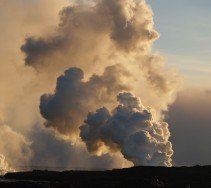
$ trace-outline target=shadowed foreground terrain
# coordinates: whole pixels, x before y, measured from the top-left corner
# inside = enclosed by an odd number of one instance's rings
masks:
[[[44,187],[52,188],[56,187],[63,188],[67,187],[72,188],[106,188],[104,187],[111,188],[117,187],[134,188],[138,187],[149,188],[167,187],[184,188],[211,188],[211,166],[205,166],[203,167],[197,166],[195,167],[175,167],[171,168],[159,167],[135,167],[127,169],[120,169],[108,171],[66,171],[62,172],[48,171],[39,171],[37,170],[30,172],[9,173],[2,177],[0,181],[0,187],[17,187],[15,188],[35,187],[39,188]]]

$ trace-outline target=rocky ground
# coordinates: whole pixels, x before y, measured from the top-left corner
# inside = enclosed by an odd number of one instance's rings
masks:
[[[120,169],[108,171],[66,171],[62,172],[48,171],[40,171],[36,170],[31,172],[27,172],[9,173],[4,176],[0,179],[0,187],[2,188],[6,187],[25,188],[37,187],[38,188],[46,187],[51,188],[91,188],[118,188],[116,187],[125,188],[184,188],[211,188],[211,166],[205,166],[203,167],[197,166],[195,167],[175,167],[171,168],[157,167],[135,167],[127,169]]]

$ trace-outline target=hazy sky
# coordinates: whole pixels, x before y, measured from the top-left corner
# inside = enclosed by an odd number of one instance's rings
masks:
[[[193,86],[210,87],[211,75],[211,31],[210,33],[211,27],[210,21],[211,17],[211,1],[209,0],[165,0],[148,0],[148,2],[151,6],[154,12],[155,16],[154,20],[157,30],[161,33],[161,37],[155,44],[155,49],[163,53],[168,56],[168,61],[179,67],[179,69],[184,75],[186,84]]]

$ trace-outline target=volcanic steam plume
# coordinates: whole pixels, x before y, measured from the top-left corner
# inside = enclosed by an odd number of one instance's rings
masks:
[[[46,119],[45,126],[52,129],[56,135],[63,139],[68,140],[76,147],[87,148],[91,155],[101,156],[108,155],[113,156],[117,153],[135,165],[158,165],[171,166],[172,162],[171,157],[173,153],[172,146],[169,140],[170,134],[168,128],[168,124],[163,121],[163,113],[174,100],[180,84],[177,74],[173,69],[165,67],[164,58],[157,53],[153,52],[152,47],[154,41],[160,37],[154,27],[152,10],[144,0],[95,0],[85,1],[75,0],[60,12],[60,22],[56,30],[39,37],[28,37],[20,49],[25,53],[25,64],[33,69],[43,80],[46,86],[53,85],[52,80],[57,79],[56,88],[53,93],[51,89],[46,89],[46,94],[41,96],[40,105],[40,113]]]

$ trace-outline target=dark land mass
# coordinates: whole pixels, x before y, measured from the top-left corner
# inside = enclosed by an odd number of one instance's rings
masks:
[[[61,172],[51,171],[45,171],[35,170],[31,172],[25,172],[9,173],[4,176],[0,179],[0,188],[8,187],[23,188],[32,188],[30,187],[42,188],[46,187],[51,188],[118,188],[165,188],[211,188],[211,166],[197,166],[193,167],[174,167],[170,168],[160,167],[136,167],[125,169],[117,169],[109,171],[65,171]]]

